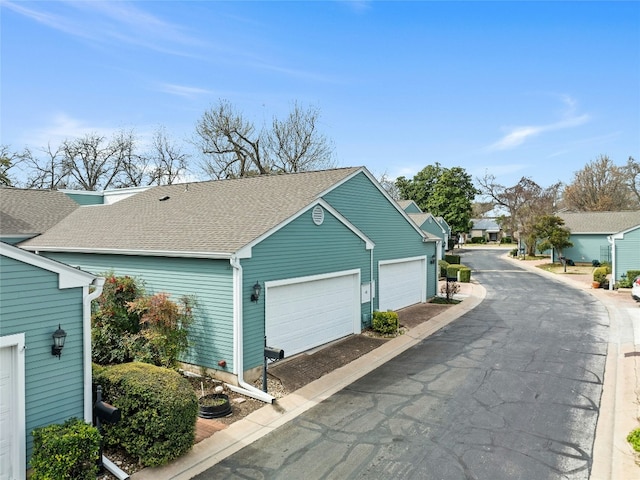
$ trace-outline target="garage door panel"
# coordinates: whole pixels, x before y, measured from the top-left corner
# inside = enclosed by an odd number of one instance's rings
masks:
[[[397,310],[424,301],[426,294],[426,273],[425,271],[426,259],[417,259],[381,264],[379,268],[379,293],[380,299],[379,308],[381,311],[392,310]]]
[[[266,327],[267,342],[271,346],[282,348],[287,356],[307,350],[353,333],[359,323],[359,275],[351,273],[350,274],[314,280],[307,280],[276,286],[267,286]]]

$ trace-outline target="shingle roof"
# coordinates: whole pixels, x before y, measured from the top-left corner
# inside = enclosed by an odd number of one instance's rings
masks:
[[[110,205],[81,207],[41,236],[20,245],[29,249],[63,248],[135,251],[233,253],[280,224],[310,204],[332,187],[360,170],[360,168],[344,168],[323,171],[182,184],[155,187]]]
[[[491,219],[472,219],[473,226],[472,230],[482,230],[493,233],[500,231],[500,226],[495,220]]]
[[[604,212],[560,212],[556,214],[565,221],[565,226],[573,233],[590,233],[613,234],[623,231],[635,226],[640,225],[640,210],[636,211]]]
[[[430,213],[410,213],[406,215],[408,215],[418,226],[422,227],[427,220],[431,217],[435,219]],[[424,230],[422,230],[425,235],[429,238],[434,239],[440,239],[440,237]],[[442,228],[441,225],[438,224],[439,227]]]
[[[80,207],[79,205],[63,193],[58,191],[8,188],[0,188],[0,235],[36,235],[45,231]]]

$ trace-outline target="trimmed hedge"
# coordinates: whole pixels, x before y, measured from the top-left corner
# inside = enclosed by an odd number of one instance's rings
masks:
[[[55,424],[35,429],[32,433],[34,440],[34,448],[31,460],[32,474],[30,478],[34,480],[95,480],[98,470],[98,464],[101,438],[98,429],[77,418],[72,418],[61,425]]]
[[[445,254],[445,261],[450,264],[460,264],[461,260],[459,259],[461,259],[460,255],[447,254],[446,256]]]
[[[103,424],[105,445],[121,448],[134,457],[144,466],[157,466],[165,464],[189,451],[194,443],[198,404],[197,397],[190,383],[175,371],[143,363],[135,362],[105,367],[94,365],[93,382],[102,385],[104,400],[120,409],[122,419],[116,424]]]
[[[447,269],[450,265],[447,261],[443,260],[439,260],[438,262],[439,268],[439,277],[441,278],[445,278],[447,274]]]
[[[382,312],[378,311],[374,311],[373,316],[373,324],[372,326],[373,330],[379,333],[387,335],[390,334],[395,334],[398,330],[399,326],[398,313],[391,311]]]
[[[459,281],[462,283],[469,283],[471,278],[471,269],[466,267],[459,269]]]

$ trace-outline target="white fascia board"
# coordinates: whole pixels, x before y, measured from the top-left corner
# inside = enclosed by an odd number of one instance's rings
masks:
[[[251,258],[253,246],[258,244],[299,217],[313,208],[317,205],[321,206],[343,224],[357,236],[365,242],[365,249],[370,250],[375,247],[375,243],[356,227],[352,224],[342,215],[323,199],[319,198],[306,206],[296,213],[258,237],[248,244],[241,248],[236,253],[236,257],[242,259]]]
[[[0,243],[0,254],[18,261],[29,264],[48,271],[58,274],[59,289],[83,287],[91,285],[98,277],[87,272],[77,269],[65,264],[33,253],[4,243]]]
[[[118,249],[96,248],[60,247],[42,247],[35,245],[30,245],[23,248],[35,252],[55,252],[62,253],[103,254],[138,256],[157,256],[166,257],[189,258],[225,259],[231,259],[232,253],[220,252],[192,251],[174,251],[156,250],[134,249]]]
[[[640,228],[640,225],[636,225],[620,232],[616,233],[612,235],[612,238],[617,239],[623,239],[625,234]]]

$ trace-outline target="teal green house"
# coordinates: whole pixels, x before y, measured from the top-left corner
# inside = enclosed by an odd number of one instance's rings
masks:
[[[432,237],[440,240],[441,246],[439,253],[438,260],[442,259],[448,250],[455,245],[450,245],[451,239],[451,230],[448,224],[443,217],[436,217],[429,213],[422,212],[421,210],[413,200],[401,200],[398,203],[405,212],[425,233]]]
[[[425,301],[437,294],[437,259],[439,240],[423,232],[363,167],[161,186],[146,189],[111,204],[81,206],[39,236],[21,242],[19,247],[98,275],[108,272],[140,278],[149,293],[166,292],[175,297],[187,295],[195,296],[194,323],[190,329],[190,349],[183,359],[186,368],[199,372],[201,367],[229,383],[232,388],[269,402],[274,399],[250,384],[262,371],[265,344],[284,350],[287,357],[355,333],[370,325],[374,310],[396,310]]]
[[[640,270],[640,211],[622,211],[620,212],[560,212],[556,214],[565,221],[565,225],[571,232],[570,240],[574,245],[563,251],[564,256],[576,262],[584,262],[589,263],[596,260],[602,263],[607,262],[611,264],[612,270],[610,286],[612,289],[616,281],[629,270]]]
[[[101,294],[104,279],[39,255],[18,248],[0,241],[0,460],[0,478],[25,479],[27,467],[33,449],[31,432],[36,428],[63,422],[73,417],[92,422],[90,306],[92,300]],[[64,331],[66,338],[59,356],[52,348],[54,341],[52,335],[60,329]]]

